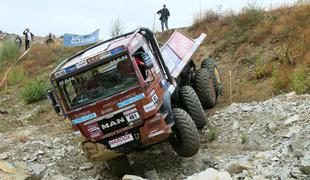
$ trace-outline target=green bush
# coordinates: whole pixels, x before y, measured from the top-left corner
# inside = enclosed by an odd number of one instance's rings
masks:
[[[46,91],[48,87],[48,83],[42,80],[40,80],[36,79],[28,83],[24,89],[22,89],[21,95],[23,100],[27,103],[29,104],[35,102],[36,102],[45,98],[46,96]]]
[[[301,94],[306,92],[309,88],[310,84],[309,81],[309,73],[307,78],[307,74],[304,70],[300,69],[300,70],[298,69],[294,71],[292,75],[292,85],[291,90],[295,91],[297,94]]]
[[[260,79],[264,77],[265,73],[265,65],[261,59],[262,58],[256,58],[255,67],[255,73],[256,79]]]
[[[19,57],[19,51],[18,46],[14,41],[10,40],[5,40],[7,41],[3,41],[0,46],[0,69],[2,69],[6,62],[14,60]]]

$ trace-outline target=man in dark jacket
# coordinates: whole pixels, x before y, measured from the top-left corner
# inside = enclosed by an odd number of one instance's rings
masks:
[[[29,28],[26,28],[23,33],[24,36],[25,34],[25,50],[29,49],[30,47],[30,43],[33,39],[34,35],[30,32]]]
[[[169,11],[166,7],[166,5],[163,5],[163,9],[160,10],[156,13],[160,15],[160,18],[159,18],[161,22],[162,30],[163,31],[164,31],[164,27],[165,25],[167,31],[169,29],[168,26],[168,19],[170,15]]]

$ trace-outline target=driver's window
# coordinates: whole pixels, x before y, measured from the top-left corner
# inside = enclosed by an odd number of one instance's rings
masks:
[[[143,76],[143,79],[147,82],[153,81],[154,79],[152,72],[152,71],[147,69],[145,62],[143,58],[143,53],[144,55],[145,51],[142,47],[138,49],[133,55],[135,61],[140,71],[142,76]]]

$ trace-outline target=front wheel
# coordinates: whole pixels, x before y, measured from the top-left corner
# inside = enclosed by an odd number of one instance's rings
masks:
[[[173,127],[172,128],[172,133],[170,141],[170,143],[175,152],[179,155],[183,157],[190,157],[195,155],[198,151],[200,147],[198,130],[197,129],[194,122],[190,116],[183,110],[178,108],[174,108],[173,111],[173,115],[175,123]]]

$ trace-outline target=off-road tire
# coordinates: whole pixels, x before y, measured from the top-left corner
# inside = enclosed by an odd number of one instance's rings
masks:
[[[204,111],[203,107],[194,89],[190,86],[184,86],[180,88],[180,91],[179,91],[183,106],[186,111],[192,118],[197,128],[200,129],[204,127],[206,125],[207,121]]]
[[[173,111],[173,115],[175,123],[173,127],[172,128],[172,132],[173,132],[170,139],[170,143],[175,152],[179,155],[183,157],[190,157],[195,155],[198,151],[200,146],[199,139],[199,134],[194,122],[190,116],[187,112],[183,110],[178,108],[174,108]]]
[[[203,107],[208,109],[214,107],[216,103],[216,92],[215,90],[213,81],[211,76],[210,75],[208,70],[203,68],[196,71],[195,82],[195,89],[198,96],[203,106]]]
[[[222,95],[223,86],[221,76],[218,68],[216,63],[213,59],[209,58],[210,59],[204,59],[201,64],[201,68],[209,69],[208,70],[209,72],[211,77],[212,77],[214,85],[216,92],[216,94],[217,98]]]
[[[129,160],[128,160],[126,155],[122,155],[106,161],[110,167],[110,171],[113,176],[121,177],[125,175],[131,173],[132,170],[130,164]]]

